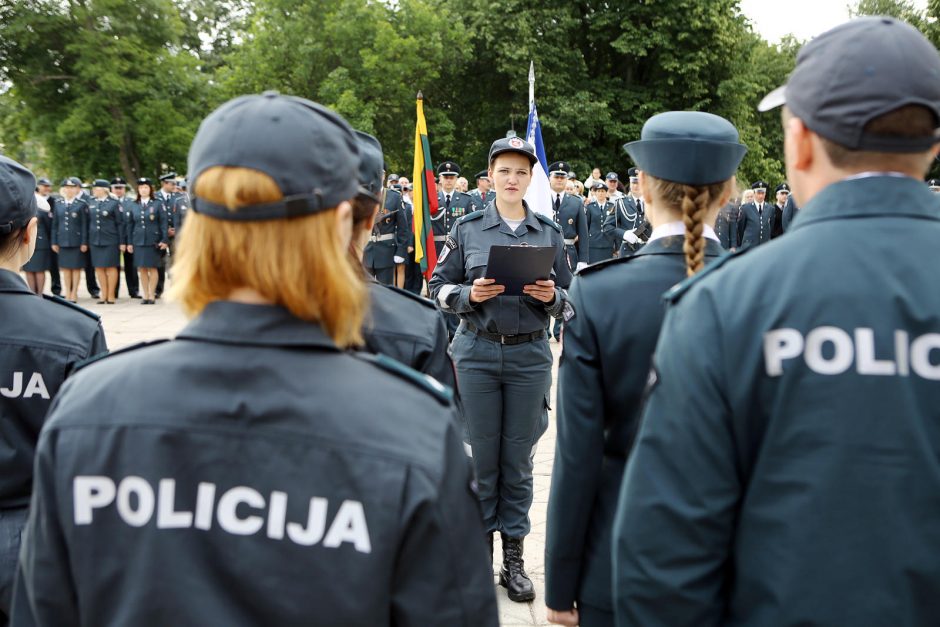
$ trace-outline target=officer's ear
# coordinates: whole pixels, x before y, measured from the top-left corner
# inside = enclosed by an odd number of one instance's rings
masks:
[[[784,150],[787,166],[798,171],[805,171],[810,169],[818,158],[817,153],[824,153],[824,149],[818,137],[799,118],[789,115],[784,117]]]
[[[648,204],[650,203],[650,199],[647,190],[647,179],[645,174],[642,170],[637,172],[638,179],[638,183],[640,194],[644,202]]]
[[[24,246],[36,241],[38,225],[38,218],[32,217],[23,230],[21,242]]]

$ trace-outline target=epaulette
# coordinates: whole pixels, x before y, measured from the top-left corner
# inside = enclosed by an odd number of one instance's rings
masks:
[[[406,366],[382,354],[373,354],[362,352],[352,352],[351,355],[375,365],[392,374],[411,383],[427,392],[432,396],[442,405],[446,406],[451,404],[453,400],[453,393],[451,389],[429,376]]]
[[[482,218],[484,214],[484,210],[476,210],[462,217],[457,220],[456,224],[459,224]]]
[[[635,255],[631,255],[624,257],[612,258],[591,264],[583,268],[575,273],[575,276],[580,276],[592,273],[598,270],[618,264],[625,263],[633,259]]]
[[[739,249],[734,252],[721,256],[714,261],[708,264],[700,271],[694,275],[685,279],[664,293],[663,300],[671,304],[677,303],[688,290],[694,285],[726,264],[727,262],[744,254],[757,246],[752,246],[744,249]]]
[[[97,314],[59,296],[44,294],[42,296],[45,300],[59,304],[81,313],[92,319],[98,321],[101,317]]]
[[[536,218],[540,221],[552,227],[557,231],[560,232],[562,231],[561,226],[556,223],[553,219],[539,213],[535,213]]]
[[[71,371],[73,373],[87,366],[107,358],[137,350],[143,348],[164,343],[169,339],[159,339],[137,343],[120,349],[99,354],[80,361],[75,363]]]
[[[397,286],[382,284],[382,287],[389,289],[400,295],[407,297],[412,300],[419,303],[424,306],[436,311],[438,309],[432,301],[419,295],[397,287]]]

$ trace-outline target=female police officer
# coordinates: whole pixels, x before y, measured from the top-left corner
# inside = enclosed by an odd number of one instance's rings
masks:
[[[76,362],[106,350],[104,335],[97,316],[57,297],[48,296],[38,297],[16,273],[30,257],[37,243],[36,200],[34,196],[35,179],[29,171],[15,162],[0,155],[0,319],[4,320],[0,328],[0,625],[6,625],[10,609],[12,586],[19,550],[20,532],[26,519],[32,486],[34,453],[40,430],[53,397]]]
[[[137,180],[138,194],[137,202],[131,206],[129,212],[125,215],[127,250],[132,253],[139,274],[140,286],[144,294],[141,305],[155,304],[155,293],[158,277],[158,268],[162,262],[161,251],[168,248],[168,219],[166,209],[162,201],[153,197],[153,181],[148,178],[141,178]]]
[[[624,147],[641,169],[640,183],[653,231],[647,244],[632,256],[589,267],[580,273],[570,293],[573,315],[567,320],[558,385],[557,441],[549,506],[546,553],[546,598],[550,620],[567,625],[613,625],[611,575],[611,527],[627,453],[631,447],[652,356],[664,314],[660,296],[672,286],[702,268],[707,259],[716,259],[723,251],[710,225],[735,188],[733,175],[745,153],[735,128],[723,118],[702,112],[673,112],[656,115],[645,123],[640,140]],[[630,308],[621,305],[629,298]]]
[[[343,118],[313,102],[269,93],[238,98],[223,105],[202,122],[188,155],[194,202],[179,244],[174,292],[196,319],[172,342],[115,355],[78,372],[53,410],[39,446],[36,502],[22,559],[13,619],[40,625],[114,624],[153,625],[496,625],[497,616],[478,508],[470,489],[471,473],[454,422],[449,396],[423,376],[388,359],[343,352],[359,341],[366,294],[346,256],[358,160],[355,137]],[[135,403],[126,402],[128,389],[135,390]]]
[[[64,200],[55,202],[53,206],[51,239],[53,252],[58,253],[58,264],[64,279],[66,298],[76,304],[79,279],[82,269],[86,268],[86,255],[88,247],[87,208],[85,201],[77,197],[81,182],[78,178],[71,177],[64,180],[62,186]]]
[[[536,595],[522,563],[523,539],[530,530],[528,511],[532,501],[532,450],[547,426],[548,393],[550,388],[552,359],[545,331],[549,316],[561,317],[567,298],[564,288],[571,282],[561,230],[550,218],[532,212],[523,200],[531,179],[531,166],[537,159],[533,145],[515,137],[494,141],[489,152],[489,172],[497,197],[482,210],[460,218],[447,238],[429,286],[444,310],[457,313],[462,320],[451,346],[468,427],[484,519],[491,547],[494,530],[502,532],[503,564],[499,577],[513,601],[529,601]],[[541,280],[525,286],[523,296],[501,296],[505,288],[484,275],[491,245],[516,245],[555,246],[554,280]]]

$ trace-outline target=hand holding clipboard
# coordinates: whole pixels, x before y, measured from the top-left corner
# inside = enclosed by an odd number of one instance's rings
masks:
[[[528,295],[542,302],[549,303],[555,298],[554,281],[550,279],[552,266],[557,252],[554,246],[543,247],[523,245],[513,246],[492,245],[490,249],[485,277],[474,281],[471,289],[470,302],[479,303],[500,295]]]

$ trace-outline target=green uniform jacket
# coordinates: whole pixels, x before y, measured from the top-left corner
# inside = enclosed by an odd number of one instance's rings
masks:
[[[936,625],[940,614],[940,340],[940,203],[920,181],[898,176],[876,176],[839,181],[817,194],[798,215],[787,236],[705,270],[705,276],[674,290],[654,358],[655,380],[625,474],[615,526],[614,571],[619,625],[668,626],[815,626]]]

